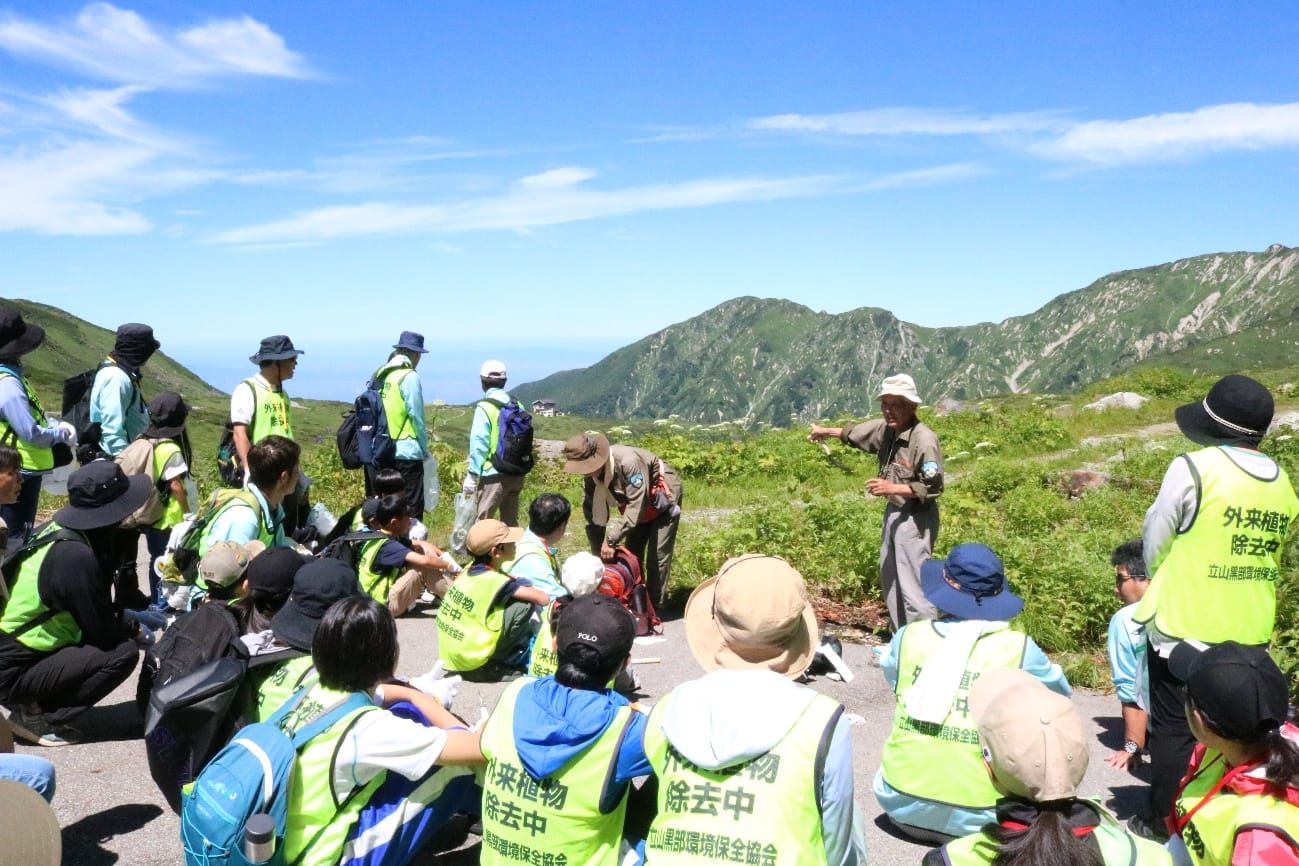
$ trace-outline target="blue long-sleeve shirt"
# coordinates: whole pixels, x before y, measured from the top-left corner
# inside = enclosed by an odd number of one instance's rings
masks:
[[[1144,669],[1147,644],[1145,627],[1133,619],[1137,602],[1125,606],[1115,613],[1109,623],[1107,637],[1107,654],[1118,699],[1122,702],[1136,704],[1144,708],[1149,707],[1148,684]]]
[[[40,447],[49,447],[57,443],[70,441],[68,437],[58,425],[41,426],[33,416],[26,393],[22,385],[23,367],[19,364],[9,365],[0,365],[0,370],[11,374],[0,378],[0,413],[19,439]],[[23,474],[42,474],[25,469]]]
[[[491,418],[488,411],[490,407],[495,415],[495,408],[479,402],[475,407],[469,438],[469,452],[468,471],[469,475],[497,474],[487,462],[495,443],[491,441]],[[510,402],[511,396],[504,389],[490,388],[484,392],[482,400],[492,399],[504,403]]]
[[[90,420],[101,425],[101,446],[108,455],[114,457],[120,453],[147,428],[149,421],[146,406],[142,395],[125,370],[111,365],[99,370],[93,384],[90,403]]]

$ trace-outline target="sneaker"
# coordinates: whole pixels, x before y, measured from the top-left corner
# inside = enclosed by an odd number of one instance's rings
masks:
[[[1142,838],[1162,843],[1168,841],[1169,835],[1161,822],[1149,817],[1141,815],[1136,815],[1129,819],[1127,823],[1128,829],[1134,834]]]
[[[49,747],[57,747],[78,743],[81,739],[71,727],[51,724],[41,715],[29,715],[21,711],[13,711],[8,720],[15,737],[31,744]]]

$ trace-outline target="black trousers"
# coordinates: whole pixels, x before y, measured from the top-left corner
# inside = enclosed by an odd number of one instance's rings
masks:
[[[422,521],[425,507],[424,494],[424,464],[422,460],[399,460],[395,461],[393,468],[401,474],[403,481],[403,491],[411,517]],[[375,493],[373,479],[375,471],[369,466],[364,467],[365,492],[368,497]]]
[[[48,654],[31,653],[35,662],[24,667],[8,684],[6,701],[16,707],[32,703],[38,704],[50,723],[63,724],[103,699],[133,673],[139,656],[139,649],[134,641],[128,639],[108,651],[89,645],[65,647]],[[0,672],[0,682],[10,678]]]
[[[1152,647],[1146,653],[1150,681],[1151,725],[1149,748],[1151,759],[1151,794],[1152,816],[1159,821],[1170,815],[1180,780],[1185,774],[1196,741],[1190,731],[1185,712],[1185,684],[1176,678],[1169,669],[1167,660],[1156,653]]]

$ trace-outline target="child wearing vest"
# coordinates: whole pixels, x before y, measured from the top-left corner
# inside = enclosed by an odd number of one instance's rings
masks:
[[[401,616],[410,610],[426,589],[438,598],[445,595],[450,585],[450,578],[459,568],[444,552],[429,542],[412,540],[409,535],[413,521],[405,497],[389,493],[379,498],[375,510],[374,527],[377,537],[362,544],[358,560],[358,574],[363,590],[372,598],[387,605],[394,616]]]
[[[717,575],[698,586],[687,603],[684,616],[687,641],[696,660],[709,674],[676,687],[653,708],[645,727],[645,750],[657,778],[657,811],[647,837],[646,861],[657,866],[699,863],[701,858],[687,850],[687,840],[696,838],[717,856],[787,866],[855,866],[866,863],[865,841],[853,797],[853,773],[849,726],[839,702],[795,682],[811,662],[818,644],[818,626],[800,574],[781,558],[752,554],[727,560]]]
[[[369,695],[371,704],[354,711],[302,748],[290,777],[287,821],[283,847],[284,861],[309,866],[331,866],[381,854],[384,862],[409,862],[445,824],[453,812],[466,807],[473,774],[466,768],[484,763],[478,733],[467,730],[438,700],[393,680],[399,650],[396,624],[387,607],[365,596],[354,596],[332,604],[315,630],[311,656],[318,678],[282,724],[290,734],[331,706],[357,692]],[[391,795],[390,778],[403,780],[404,800],[383,804],[388,820],[373,821],[374,797]],[[396,704],[408,704],[428,725],[389,711]]]
[[[473,565],[456,576],[437,612],[439,657],[447,669],[475,682],[499,681],[522,673],[531,638],[534,607],[549,603],[549,595],[525,581],[512,578],[502,572],[501,566],[515,557],[515,544],[523,535],[522,529],[490,519],[476,522],[466,536],[465,547],[474,558]]]
[[[1168,660],[1171,673],[1186,685],[1185,713],[1197,744],[1175,799],[1167,830],[1174,834],[1168,845],[1176,863],[1194,866],[1294,866],[1299,863],[1299,729],[1289,722],[1288,681],[1264,648],[1229,641],[1202,649],[1188,642],[1175,649]]]
[[[881,660],[882,673],[898,695],[893,727],[885,743],[873,786],[877,800],[895,826],[912,838],[939,843],[975,832],[993,818],[998,794],[983,769],[975,726],[969,712],[969,689],[979,675],[998,668],[1023,669],[1066,697],[1072,690],[1060,668],[1048,659],[1031,638],[1009,627],[1008,621],[1021,611],[1025,603],[1009,589],[1000,559],[984,544],[962,544],[953,548],[947,560],[930,560],[921,567],[922,591],[940,613],[940,619],[910,622],[896,632]]]
[[[595,592],[603,575],[603,562],[596,556],[586,552],[579,552],[569,557],[562,566],[560,578],[566,594],[552,601],[541,609],[538,630],[531,649],[528,666],[528,675],[538,678],[553,675],[558,667],[558,656],[555,650],[554,637],[554,625],[562,608],[574,599],[590,595]]]
[[[483,730],[482,751],[488,762],[483,799],[482,864],[499,866],[530,859],[533,851],[566,856],[566,863],[590,866],[615,866],[623,861],[624,822],[633,779],[652,772],[642,745],[645,717],[632,709],[625,698],[605,686],[628,664],[635,633],[635,619],[615,598],[588,594],[564,605],[555,624],[553,645],[559,662],[554,676],[519,680],[507,687]]]
[[[1156,843],[1136,837],[1097,801],[1079,799],[1076,795],[1089,763],[1089,738],[1073,703],[1021,670],[999,669],[982,674],[972,687],[969,699],[988,775],[1001,796],[996,803],[996,817],[979,832],[951,842],[926,854],[922,866],[1013,866],[1044,863],[1060,866],[1159,866],[1173,863],[1167,851]]]

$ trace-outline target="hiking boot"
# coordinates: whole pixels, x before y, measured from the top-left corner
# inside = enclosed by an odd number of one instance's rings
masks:
[[[43,715],[29,715],[19,710],[10,713],[8,721],[16,738],[32,744],[48,747],[56,747],[80,743],[80,737],[75,730],[67,726],[56,725],[48,722]]]
[[[1169,835],[1161,822],[1147,816],[1137,815],[1128,820],[1127,824],[1129,831],[1142,838],[1162,843],[1168,841]]]

